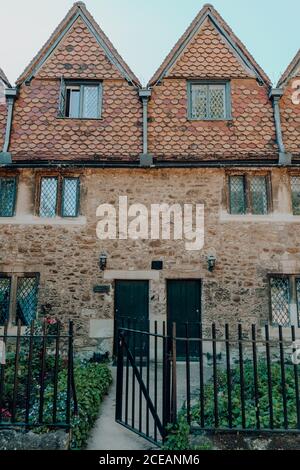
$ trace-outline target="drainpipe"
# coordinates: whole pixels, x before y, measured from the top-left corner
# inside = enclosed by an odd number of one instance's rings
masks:
[[[142,102],[143,110],[143,152],[140,156],[140,166],[144,167],[148,167],[153,165],[153,156],[148,153],[148,102],[151,96],[151,90],[146,88],[139,89],[139,96]]]
[[[291,164],[292,158],[292,154],[286,152],[283,140],[281,122],[279,102],[283,94],[283,89],[276,88],[271,90],[270,95],[269,95],[273,102],[274,116],[275,123],[276,133],[277,144],[279,149],[279,165],[286,166]]]
[[[14,104],[16,98],[18,93],[17,88],[6,88],[5,92],[7,107],[7,114],[6,125],[5,138],[3,148],[1,153],[0,151],[0,164],[12,164],[12,157],[10,152],[8,151],[9,149],[11,134],[12,123]]]

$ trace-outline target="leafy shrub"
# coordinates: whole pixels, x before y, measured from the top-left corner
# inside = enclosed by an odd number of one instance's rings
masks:
[[[251,361],[246,361],[244,365],[245,399],[246,428],[250,429],[256,427],[256,413],[253,365]],[[258,389],[259,407],[261,428],[269,429],[270,425],[268,385],[269,387],[267,368],[265,361],[258,361]],[[284,427],[283,403],[282,394],[281,368],[279,363],[273,363],[271,367],[272,379],[272,398],[274,418],[274,428],[280,429]],[[297,429],[297,414],[295,381],[294,368],[292,364],[286,364],[285,369],[286,383],[287,411],[289,424],[289,428]],[[219,370],[217,375],[218,393],[219,426],[223,428],[228,428],[228,402],[227,379],[225,370]],[[232,405],[233,427],[241,427],[242,423],[240,381],[240,371],[239,366],[235,366],[231,371],[232,379]],[[204,416],[206,428],[214,428],[214,396],[213,379],[210,380],[205,387]],[[193,421],[200,422],[200,404],[196,403],[192,408]]]
[[[163,447],[163,450],[175,451],[196,450],[210,450],[211,446],[208,442],[194,446],[190,444],[190,427],[186,420],[184,413],[180,413],[179,416],[178,421],[176,425],[169,425],[167,429],[168,434],[167,435],[166,441]]]

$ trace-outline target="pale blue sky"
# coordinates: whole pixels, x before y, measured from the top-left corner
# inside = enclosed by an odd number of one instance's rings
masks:
[[[123,57],[143,83],[147,82],[177,40],[193,19],[205,2],[200,0],[85,0],[87,7]],[[270,77],[272,81],[276,82],[300,47],[300,30],[299,26],[300,10],[300,0],[286,0],[280,3],[275,0],[213,0],[212,4],[221,14]],[[0,0],[1,35],[0,48],[0,65],[13,83],[36,53],[41,47],[74,2],[70,0]]]

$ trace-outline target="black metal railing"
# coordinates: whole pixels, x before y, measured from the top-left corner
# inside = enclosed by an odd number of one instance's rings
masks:
[[[6,324],[2,328],[0,332],[0,429],[14,427],[28,430],[34,428],[62,428],[68,430],[71,426],[72,413],[77,414],[77,404],[74,377],[73,350],[73,322],[70,320],[68,329],[66,332],[58,321],[55,325],[44,322],[42,326],[34,322],[26,329],[21,326],[21,322],[13,329]]]
[[[193,430],[202,431],[239,432],[300,432],[299,370],[300,356],[300,345],[295,344],[300,332],[295,326],[288,328],[265,326],[259,329],[255,324],[245,328],[240,324],[233,327],[227,324],[222,326],[193,323],[167,325],[155,322],[144,331],[139,329],[139,322],[119,328],[117,403],[117,421],[153,442],[159,443],[165,439],[168,423],[176,423],[179,417],[184,417]]]

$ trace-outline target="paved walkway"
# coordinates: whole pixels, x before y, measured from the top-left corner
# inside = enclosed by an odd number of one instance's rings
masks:
[[[116,382],[115,378],[116,372],[116,367],[112,368],[113,380],[113,384],[108,395],[104,400],[101,406],[99,417],[92,432],[87,446],[88,450],[149,450],[154,446],[149,442],[115,422],[115,410],[116,402],[115,398],[116,390]]]

